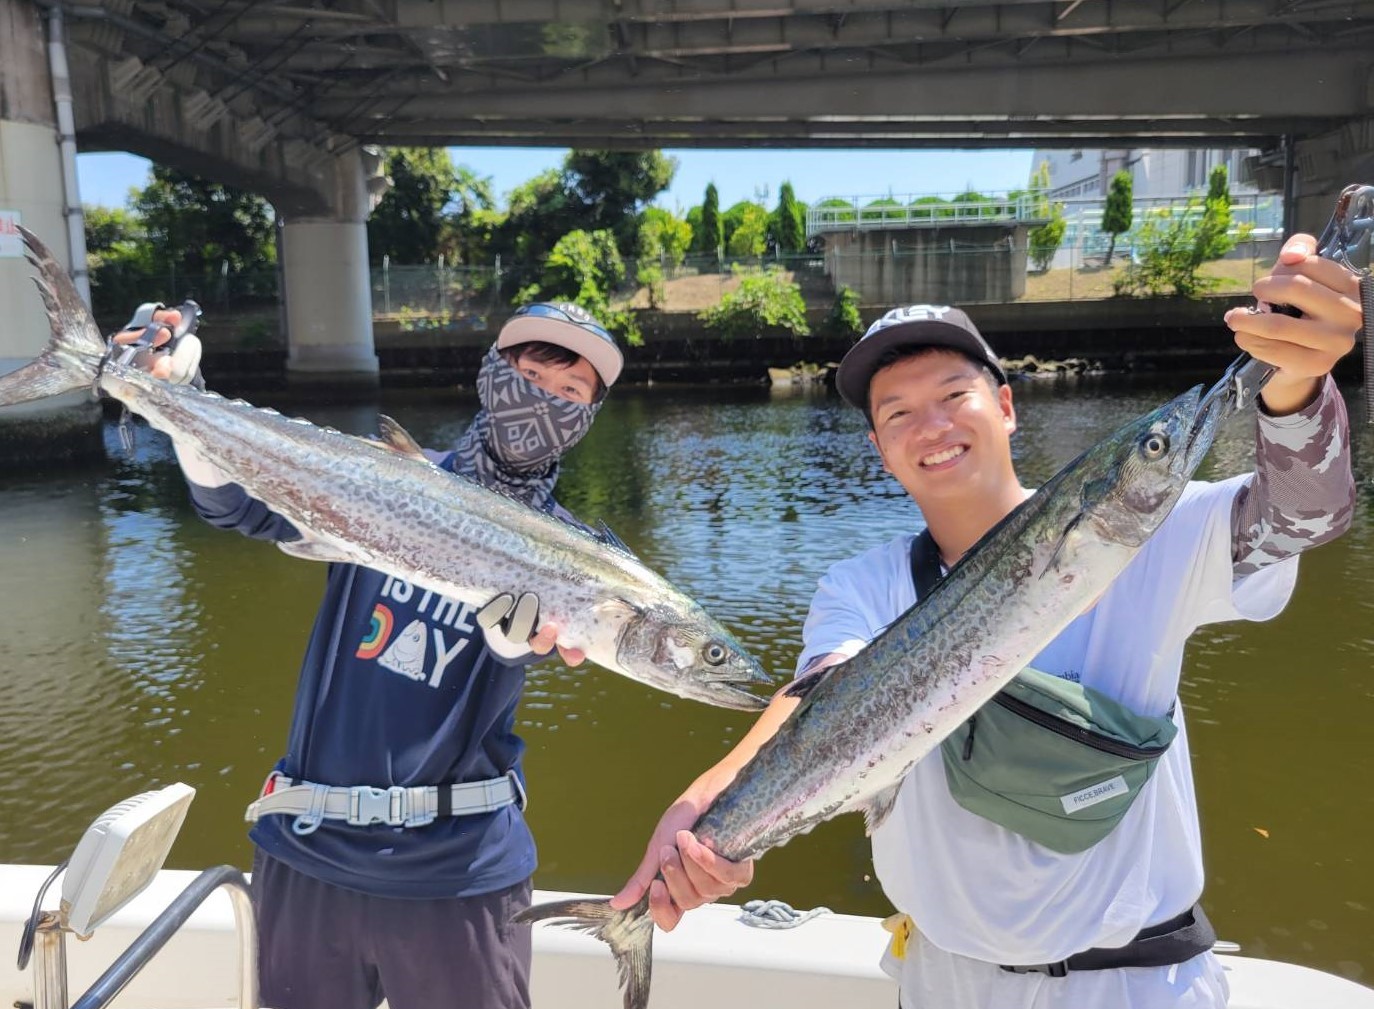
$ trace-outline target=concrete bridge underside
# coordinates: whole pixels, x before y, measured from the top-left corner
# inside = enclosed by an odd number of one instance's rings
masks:
[[[58,10],[65,24],[74,134],[81,150],[125,150],[267,195],[285,222],[286,297],[293,372],[374,381],[363,220],[384,183],[369,145],[524,145],[753,147],[1256,146],[1272,153],[1259,168],[1272,185],[1292,177],[1298,227],[1319,228],[1344,182],[1374,180],[1374,3],[1316,0],[619,0],[0,0],[0,210],[27,207],[30,220],[55,227],[66,213],[59,165],[34,137],[59,138],[45,48]],[[37,350],[44,326],[0,346],[0,358],[17,359]],[[20,261],[0,259],[0,295],[13,291]]]

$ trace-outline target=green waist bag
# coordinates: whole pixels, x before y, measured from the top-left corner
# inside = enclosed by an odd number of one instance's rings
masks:
[[[1166,751],[1178,731],[1170,716],[1143,717],[1100,692],[1028,667],[940,745],[950,795],[965,809],[1061,853],[1077,853],[1097,844],[1116,827],[1153,773],[1160,756]]]
[[[1177,734],[1171,715],[1144,717],[1096,690],[1028,667],[940,745],[949,791],[961,807],[1060,853],[1077,853],[1094,846],[1116,827],[1153,773],[1157,762]],[[924,598],[941,578],[939,551],[927,530],[913,540],[910,564],[918,598]]]

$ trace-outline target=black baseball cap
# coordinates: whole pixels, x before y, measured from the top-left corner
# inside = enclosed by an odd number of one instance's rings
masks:
[[[989,368],[1000,384],[1006,384],[1007,378],[996,354],[984,339],[968,315],[960,309],[936,305],[910,305],[890,310],[870,326],[863,336],[843,357],[836,373],[836,386],[842,397],[853,406],[866,411],[870,382],[883,355],[892,348],[926,346],[949,349],[960,353]]]
[[[569,302],[552,303],[542,302],[523,306],[516,311],[502,328],[497,338],[497,348],[506,349],[524,343],[539,341],[558,345],[579,354],[591,364],[607,388],[613,385],[623,368],[623,356],[613,335],[591,315],[579,306]]]

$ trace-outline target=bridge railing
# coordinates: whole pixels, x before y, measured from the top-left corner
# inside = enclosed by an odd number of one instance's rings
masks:
[[[1003,223],[1044,223],[1043,204],[1038,190],[995,194],[956,194],[949,198],[936,195],[924,195],[909,197],[881,196],[826,197],[807,208],[806,233],[809,237],[835,231],[916,228]]]

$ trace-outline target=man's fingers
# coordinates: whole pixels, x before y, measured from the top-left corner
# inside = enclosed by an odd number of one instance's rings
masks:
[[[1338,356],[1324,351],[1311,349],[1294,343],[1269,339],[1244,333],[1237,333],[1235,339],[1238,347],[1260,360],[1279,368],[1290,375],[1314,378],[1321,377],[1329,372]]]
[[[586,659],[586,654],[583,650],[574,648],[566,647],[559,645],[558,650],[561,658],[566,665],[575,667],[581,664]]]
[[[655,880],[651,885],[649,891],[649,906],[651,915],[658,926],[665,931],[672,931],[681,920],[682,912],[674,904],[662,880]]]
[[[1251,313],[1244,309],[1233,309],[1224,316],[1225,324],[1239,336],[1243,334],[1276,342],[1284,342],[1341,356],[1353,347],[1355,333],[1358,326],[1358,315],[1354,326],[1348,317],[1340,322],[1325,321],[1317,318],[1298,318],[1278,313]]]
[[[1352,327],[1359,325],[1358,280],[1338,264],[1326,263],[1341,273],[1344,277],[1333,277],[1327,281],[1313,277],[1313,271],[1304,270],[1299,273],[1279,273],[1257,280],[1251,288],[1257,298],[1270,304],[1289,305],[1299,309],[1308,317],[1344,322],[1348,319]]]
[[[1285,241],[1279,255],[1279,261],[1290,265],[1299,262],[1307,256],[1315,254],[1317,247],[1317,240],[1312,236],[1305,233],[1296,233]]]
[[[670,846],[665,846],[661,851],[660,872],[662,883],[676,908],[684,912],[693,909],[710,900],[709,896],[698,891],[684,868],[683,861],[678,851]]]
[[[180,311],[176,309],[162,309],[153,313],[152,321],[166,324],[158,332],[154,340],[153,346],[160,346],[164,344],[170,339],[172,330],[180,323],[182,317]],[[114,335],[114,341],[119,344],[127,344],[135,342],[140,338],[146,327],[139,325],[127,328]]]
[[[1315,283],[1352,298],[1358,298],[1359,278],[1341,263],[1314,255],[1304,257],[1280,258],[1269,275],[1270,278],[1300,276],[1305,276]]]
[[[656,847],[652,858],[648,852],[637,869],[617,893],[610,898],[610,905],[617,910],[626,909],[640,900],[657,874],[659,861]]]
[[[535,654],[542,655],[547,655],[552,652],[556,644],[558,629],[557,624],[547,623],[540,628],[538,632],[528,638],[528,645]]]
[[[697,840],[691,832],[686,830],[678,832],[676,839],[685,870],[699,892],[714,899],[725,896],[748,884],[752,880],[753,867],[751,862],[735,862],[725,858]]]

